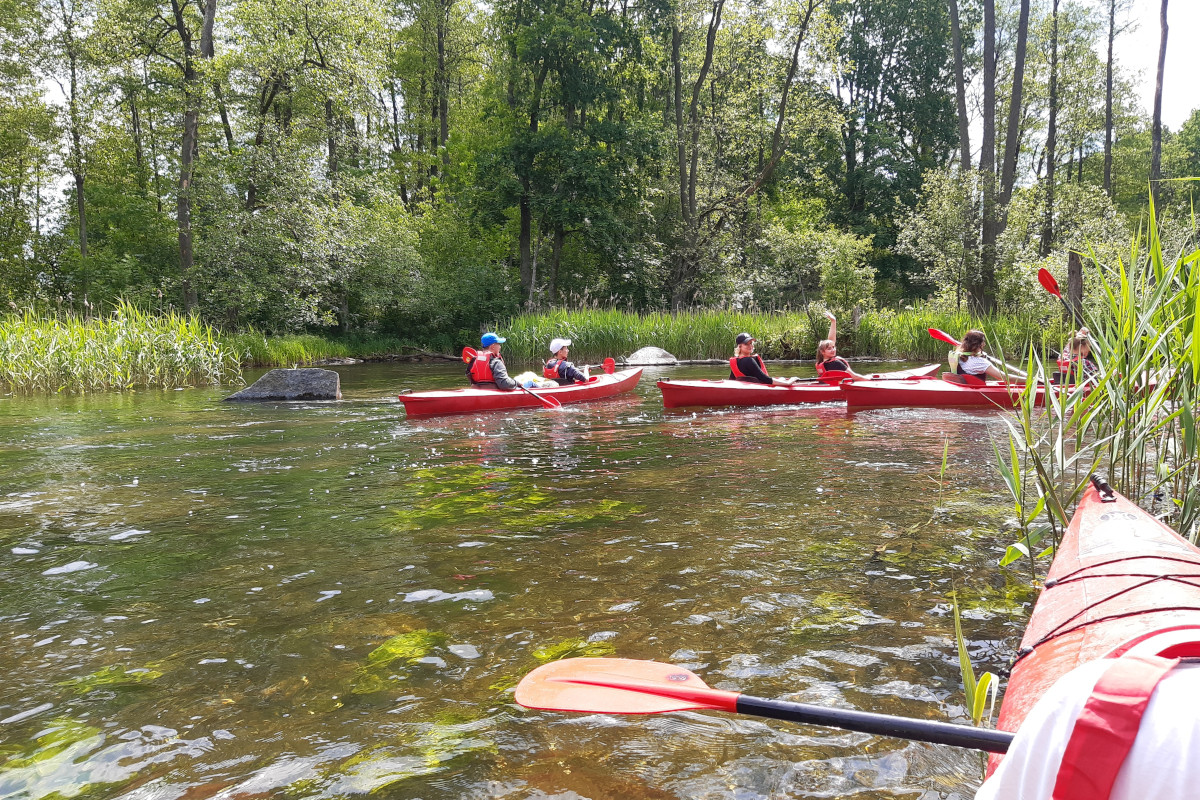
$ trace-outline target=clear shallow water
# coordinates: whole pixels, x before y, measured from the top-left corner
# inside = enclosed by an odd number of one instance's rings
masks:
[[[407,422],[395,391],[459,385],[457,367],[366,365],[340,368],[345,402],[232,406],[219,401],[228,391],[147,392],[79,398],[0,400],[0,797],[127,797],[131,798],[338,797],[368,792],[394,798],[967,798],[978,784],[980,758],[966,751],[742,717],[690,712],[649,718],[531,712],[513,705],[510,689],[530,668],[563,654],[605,654],[679,662],[720,688],[920,717],[962,721],[961,690],[947,597],[957,587],[977,667],[1003,670],[1017,642],[1032,595],[1020,575],[994,567],[1010,537],[996,532],[1007,511],[991,467],[991,436],[1005,436],[1000,418],[987,412],[886,410],[851,413],[840,407],[664,412],[654,379],[714,376],[716,366],[647,370],[635,394],[553,412],[534,410]],[[947,439],[953,484],[940,495],[935,481]]]

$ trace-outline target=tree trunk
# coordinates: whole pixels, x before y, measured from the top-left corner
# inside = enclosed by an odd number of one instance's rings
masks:
[[[1162,92],[1168,34],[1168,0],[1162,0],[1160,14],[1161,33],[1154,101],[1152,129],[1152,143],[1150,177],[1152,195],[1156,206],[1160,195],[1162,128],[1161,120],[1162,106]]]
[[[1043,257],[1049,254],[1053,243],[1053,231],[1055,188],[1056,149],[1058,104],[1057,87],[1058,51],[1058,14],[1059,0],[1053,0],[1052,9],[1051,55],[1049,85],[1049,116],[1046,147],[1046,208],[1041,240],[1040,252]]]
[[[198,142],[200,95],[201,88],[195,58],[210,58],[213,51],[212,36],[218,0],[205,0],[199,53],[194,53],[192,33],[187,25],[183,9],[178,0],[172,0],[176,28],[183,46],[184,92],[185,107],[180,152],[180,167],[176,214],[180,259],[181,287],[185,312],[192,313],[198,306],[198,295],[193,283],[194,261],[191,222],[191,188],[194,163]]]
[[[1014,67],[1004,157],[1001,176],[1000,214],[1003,215],[1012,195],[1014,185],[1021,137],[1020,133],[1021,101],[1023,90],[1023,77],[1025,64],[1030,6],[1030,0],[1021,0],[1016,46],[1014,56]]]
[[[1108,43],[1106,69],[1105,139],[1103,187],[1106,194],[1112,197],[1111,167],[1112,163],[1113,121],[1113,59],[1114,41],[1116,33],[1115,26],[1115,16],[1117,0],[1110,0],[1109,17]]]
[[[557,302],[557,279],[566,235],[560,222],[554,226],[552,242],[551,261],[547,278],[547,303],[552,306]]]
[[[448,137],[448,108],[449,82],[446,61],[446,49],[445,44],[451,0],[442,0],[439,4],[439,15],[437,29],[437,74],[439,105],[438,110],[439,122],[438,143],[441,156],[443,176],[449,167],[450,159],[447,147]]]
[[[1071,250],[1068,257],[1068,304],[1077,326],[1082,326],[1083,271],[1082,266],[1082,258],[1081,253]]]
[[[965,173],[971,170],[971,157],[969,123],[967,109],[965,75],[963,59],[962,39],[958,4],[958,0],[950,0],[949,4],[950,8],[958,119],[960,146],[960,170]]]
[[[981,266],[978,286],[973,287],[972,296],[975,307],[986,314],[994,309],[996,288],[995,275],[996,252],[995,245],[998,234],[996,223],[995,170],[995,76],[996,69],[994,0],[984,0],[983,62],[983,115],[982,146],[980,158],[980,177],[982,184]]]

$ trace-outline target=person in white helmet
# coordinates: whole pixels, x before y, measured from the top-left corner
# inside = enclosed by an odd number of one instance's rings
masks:
[[[544,365],[543,374],[545,378],[555,380],[561,385],[567,385],[588,381],[588,376],[586,368],[581,371],[568,361],[569,349],[572,340],[563,338],[555,338],[550,342],[549,349],[553,356]]]

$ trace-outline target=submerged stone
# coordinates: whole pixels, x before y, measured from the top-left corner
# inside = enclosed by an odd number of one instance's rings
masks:
[[[336,371],[314,368],[298,368],[294,369],[273,369],[251,385],[224,399],[233,402],[320,400],[340,400],[342,396],[340,390],[340,377]]]
[[[653,365],[676,364],[678,360],[675,356],[660,348],[656,347],[648,346],[639,349],[625,359],[626,365]]]

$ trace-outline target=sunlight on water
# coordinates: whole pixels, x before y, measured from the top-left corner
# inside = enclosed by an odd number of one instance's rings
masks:
[[[0,761],[0,798],[117,797],[174,800],[238,796],[448,798],[968,798],[978,784],[981,760],[971,752],[763,720],[688,712],[654,717],[559,714],[518,708],[511,689],[530,668],[564,657],[610,655],[678,662],[718,688],[932,719],[965,720],[947,596],[957,587],[976,666],[1004,671],[1032,598],[1021,575],[996,568],[1005,538],[995,535],[1007,513],[990,466],[992,435],[1003,435],[998,417],[978,412],[902,410],[850,413],[838,406],[664,412],[654,382],[659,376],[704,377],[717,367],[648,370],[635,394],[552,412],[529,410],[408,422],[394,397],[399,388],[458,386],[459,368],[368,365],[342,368],[344,402],[226,406],[217,391],[150,392],[77,398],[0,399]],[[942,489],[936,481],[945,439],[950,441],[951,481]]]

